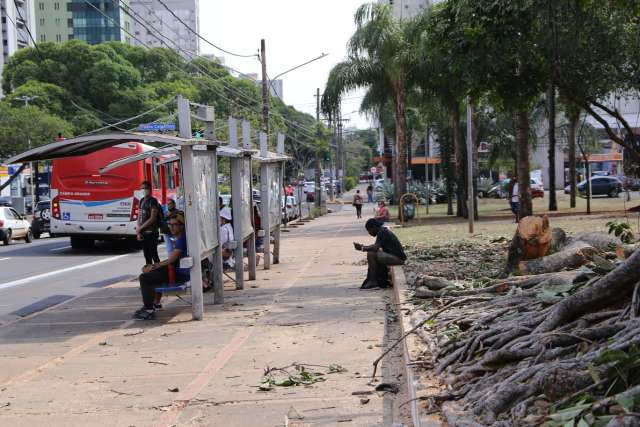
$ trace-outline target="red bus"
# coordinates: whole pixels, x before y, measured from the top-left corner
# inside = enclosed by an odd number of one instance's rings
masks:
[[[90,248],[96,240],[135,239],[140,200],[143,194],[139,189],[142,181],[146,180],[152,183],[153,194],[161,204],[166,205],[167,198],[175,198],[179,182],[179,171],[177,162],[163,164],[151,158],[121,166],[102,175],[99,170],[114,161],[150,150],[154,148],[145,144],[130,142],[103,149],[85,156],[63,158],[54,160],[51,181],[51,235],[71,237],[72,248]]]

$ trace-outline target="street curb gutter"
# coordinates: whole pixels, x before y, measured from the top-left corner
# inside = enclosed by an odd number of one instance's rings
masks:
[[[411,355],[410,348],[418,348],[415,335],[411,334],[401,343],[402,347],[409,398],[411,399],[411,410],[414,427],[438,427],[446,424],[435,421],[433,417],[422,413],[418,398],[418,388],[423,388],[421,384],[420,377],[416,369],[415,361]],[[412,328],[409,316],[405,315],[403,310],[409,306],[408,290],[409,290],[404,271],[403,266],[395,266],[391,269],[393,284],[393,301],[400,315],[401,323],[400,321],[401,332],[403,335]]]
[[[411,402],[411,411],[414,427],[422,427],[421,418],[419,414],[418,402],[416,398],[415,376],[411,358],[408,350],[407,339],[411,338],[411,336],[401,342],[403,352],[404,368],[408,390],[408,395]],[[392,267],[393,293],[393,301],[397,310],[400,314],[400,320],[401,334],[404,335],[410,326],[406,317],[402,311],[402,306],[405,301],[408,288],[404,271],[402,267]]]

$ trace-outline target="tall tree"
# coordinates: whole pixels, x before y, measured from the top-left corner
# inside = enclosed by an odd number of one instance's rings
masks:
[[[408,142],[406,112],[406,100],[410,77],[412,56],[412,45],[407,36],[408,25],[396,19],[388,5],[372,3],[361,6],[355,14],[356,30],[348,43],[348,58],[334,67],[329,76],[323,98],[323,110],[327,112],[334,111],[342,95],[354,89],[376,85],[387,88],[393,102],[395,123],[396,149],[395,161],[397,173],[395,177],[395,196],[396,200],[407,191],[407,146]]]

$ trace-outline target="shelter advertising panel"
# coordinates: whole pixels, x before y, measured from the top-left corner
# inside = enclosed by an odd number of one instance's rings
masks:
[[[252,177],[251,170],[251,157],[245,157],[242,162],[242,172],[241,170],[242,182],[241,188],[242,196],[242,219],[241,217],[242,224],[243,236],[241,236],[243,240],[253,233],[252,219],[253,211],[253,207],[251,201],[251,181]]]
[[[218,234],[218,230],[219,226],[216,221],[216,208],[217,194],[215,182],[217,176],[216,163],[216,157],[214,152],[202,151],[203,152],[194,151],[195,192],[198,202],[198,217],[200,232],[200,240],[202,255],[207,255],[218,246],[219,239]]]
[[[268,196],[270,201],[269,210],[270,225],[272,228],[281,224],[282,208],[282,202],[281,167],[279,163],[273,163],[268,165],[269,169],[269,194]]]

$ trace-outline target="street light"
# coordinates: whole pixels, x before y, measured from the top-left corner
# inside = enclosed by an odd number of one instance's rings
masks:
[[[29,162],[30,172],[31,187],[32,205],[32,210],[38,201],[37,188],[37,182],[34,184],[34,175],[37,181],[38,174],[36,171],[35,176],[34,173],[33,162]],[[19,101],[24,102],[24,107],[28,107],[30,102],[40,97],[36,96],[22,95],[24,96],[14,98],[13,101]],[[28,134],[28,149],[31,149],[31,140]]]
[[[269,84],[270,90],[274,89],[273,88],[273,82],[284,75],[296,70],[311,63],[324,58],[330,54],[324,53],[321,54],[321,55],[317,57],[299,65],[291,68],[277,75],[272,79],[270,79]]]

